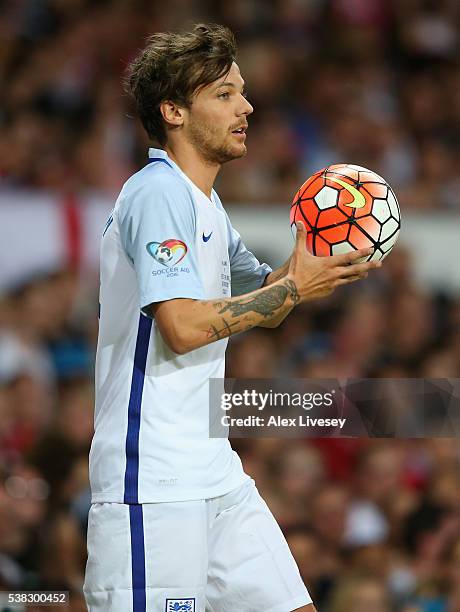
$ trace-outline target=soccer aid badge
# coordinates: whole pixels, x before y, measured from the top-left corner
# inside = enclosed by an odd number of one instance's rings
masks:
[[[171,267],[177,265],[185,256],[187,252],[187,245],[183,242],[177,239],[167,239],[161,243],[155,242],[151,242],[146,245],[147,252],[159,263],[167,267]]]
[[[195,599],[166,599],[166,612],[195,612]]]

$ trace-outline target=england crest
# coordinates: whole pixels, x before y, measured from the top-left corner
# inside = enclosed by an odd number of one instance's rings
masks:
[[[195,599],[194,598],[190,599],[166,599],[166,608],[165,612],[195,612]]]

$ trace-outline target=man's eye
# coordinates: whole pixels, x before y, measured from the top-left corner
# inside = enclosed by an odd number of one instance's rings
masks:
[[[248,92],[245,90],[241,92],[241,95],[245,98],[247,99],[248,97]]]
[[[218,95],[219,98],[225,99],[229,98],[229,92],[224,92]]]

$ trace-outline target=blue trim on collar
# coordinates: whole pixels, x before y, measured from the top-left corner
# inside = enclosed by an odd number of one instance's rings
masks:
[[[149,158],[149,159],[148,163],[157,162],[162,162],[166,163],[169,167],[173,168],[172,164],[166,159],[162,157],[152,157],[154,158]]]

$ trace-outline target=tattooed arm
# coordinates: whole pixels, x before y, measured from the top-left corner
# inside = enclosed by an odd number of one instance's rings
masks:
[[[271,285],[239,297],[204,301],[188,299],[176,299],[152,305],[152,310],[164,340],[174,352],[182,354],[221,339],[257,326],[268,326],[272,323],[283,320],[300,299],[294,281],[288,278],[284,278]]]
[[[365,278],[370,270],[380,267],[381,262],[369,262],[363,263],[359,260],[372,254],[372,249],[362,249],[350,253],[328,257],[315,257],[306,250],[306,230],[302,223],[298,223],[295,247],[288,263],[277,271],[270,274],[268,279],[269,285],[245,295],[232,298],[202,301],[189,299],[174,299],[152,305],[152,311],[164,340],[174,352],[182,354],[221,339],[257,326],[274,327],[285,318],[296,304],[329,295],[336,287]],[[285,271],[285,276],[278,278]]]
[[[263,284],[263,288],[269,286],[281,279],[285,277],[289,273],[290,257],[283,265],[270,273],[266,277]],[[284,320],[289,313],[280,312],[278,316],[262,323],[258,326],[268,328],[275,328],[279,326]]]

